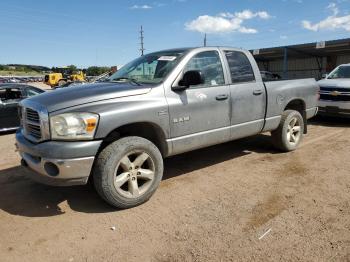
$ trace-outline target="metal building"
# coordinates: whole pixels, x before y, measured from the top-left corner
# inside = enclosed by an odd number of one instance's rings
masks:
[[[317,42],[298,45],[285,46],[252,50],[251,51],[259,65],[260,70],[267,71],[278,74],[285,79],[311,78],[320,79],[322,75],[331,71],[337,66],[341,64],[350,63],[350,38],[346,39],[327,41]]]

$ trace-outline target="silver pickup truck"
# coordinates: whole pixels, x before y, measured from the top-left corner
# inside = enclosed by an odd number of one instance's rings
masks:
[[[152,53],[141,57],[126,65],[104,82],[96,83],[53,91],[22,101],[20,107],[22,128],[16,133],[16,144],[22,159],[22,165],[30,167],[33,178],[43,183],[54,185],[85,185],[90,177],[99,195],[109,203],[119,208],[129,208],[147,201],[157,189],[163,174],[163,158],[189,151],[269,131],[272,135],[272,141],[279,150],[291,151],[297,148],[307,130],[307,120],[316,114],[319,87],[314,79],[287,81],[263,82],[257,65],[252,55],[247,51],[232,48],[218,47],[175,49]]]

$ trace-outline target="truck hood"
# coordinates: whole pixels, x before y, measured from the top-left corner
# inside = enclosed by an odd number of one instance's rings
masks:
[[[39,104],[45,107],[49,113],[51,112],[70,107],[83,104],[94,102],[122,97],[139,95],[147,93],[151,90],[152,86],[148,85],[138,85],[131,83],[122,83],[100,82],[102,83],[85,84],[85,85],[69,87],[64,88],[46,92],[42,94],[32,97],[25,100],[30,100],[31,103]]]
[[[325,79],[318,81],[318,83],[320,87],[337,88],[349,88],[350,90],[350,79]]]

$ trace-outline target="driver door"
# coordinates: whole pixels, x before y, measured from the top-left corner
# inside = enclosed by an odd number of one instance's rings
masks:
[[[171,139],[173,146],[173,153],[176,154],[195,149],[224,142],[228,140],[230,135],[229,129],[230,121],[230,93],[229,86],[225,84],[224,72],[219,52],[215,50],[210,51],[205,51],[195,54],[189,61],[185,67],[183,73],[192,70],[196,70],[201,72],[204,79],[204,83],[196,86],[192,86],[182,91],[171,91],[167,97],[169,105]]]

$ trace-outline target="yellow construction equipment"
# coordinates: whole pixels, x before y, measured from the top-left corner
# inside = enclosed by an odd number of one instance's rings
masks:
[[[44,79],[44,83],[51,86],[52,87],[61,86],[67,83],[68,82],[82,81],[86,81],[86,79],[85,70],[73,70],[69,67],[63,67],[61,68],[55,68],[54,72],[47,74]]]

